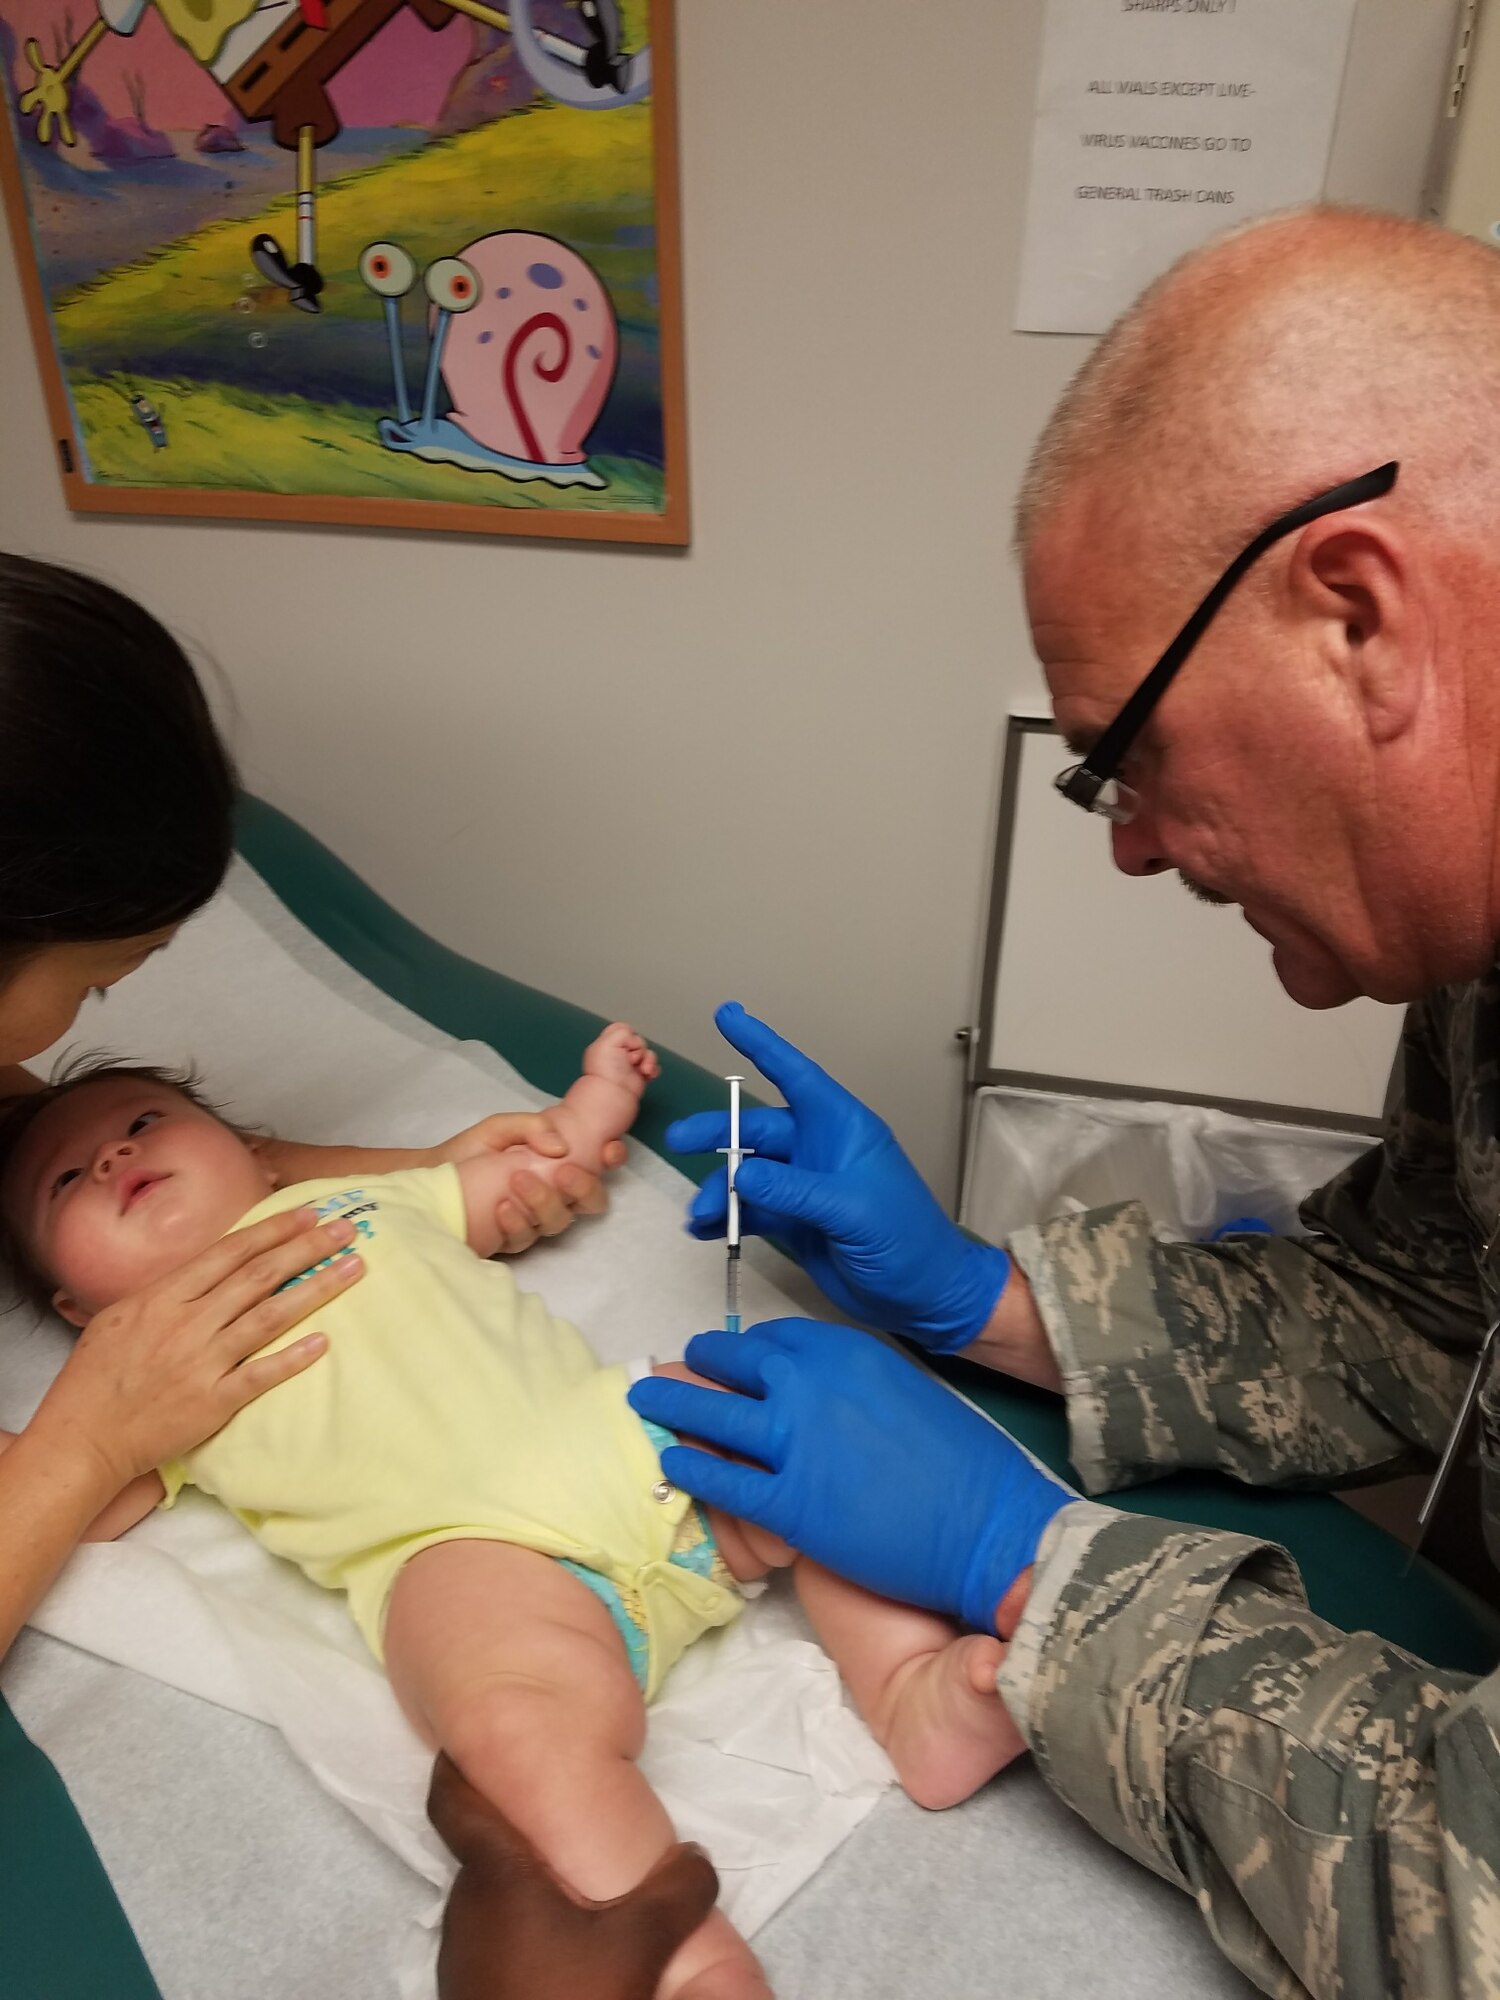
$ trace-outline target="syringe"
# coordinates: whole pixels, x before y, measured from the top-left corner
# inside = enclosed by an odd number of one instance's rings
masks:
[[[740,1294],[741,1229],[739,1197],[736,1191],[736,1178],[739,1164],[753,1149],[743,1147],[740,1142],[740,1090],[744,1079],[738,1075],[725,1078],[730,1088],[730,1145],[717,1150],[727,1155],[727,1257],[725,1325],[727,1332],[738,1334],[741,1329]]]

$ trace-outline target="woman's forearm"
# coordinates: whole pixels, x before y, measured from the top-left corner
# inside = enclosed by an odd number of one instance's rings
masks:
[[[436,1145],[422,1148],[376,1148],[347,1145],[319,1145],[271,1136],[244,1135],[275,1174],[278,1186],[286,1187],[302,1180],[389,1173],[495,1155],[518,1145],[529,1145],[547,1157],[561,1157],[567,1150],[566,1141],[553,1129],[552,1113],[494,1113]],[[614,1159],[606,1159],[606,1166],[620,1163]]]
[[[376,1173],[392,1173],[433,1164],[433,1149],[374,1148],[349,1146],[327,1146],[280,1139],[256,1139],[253,1148],[276,1174],[278,1185],[285,1187],[307,1180]]]
[[[12,1642],[86,1532],[114,1496],[112,1479],[103,1461],[82,1439],[72,1440],[66,1433],[42,1437],[24,1431],[0,1451],[0,1659],[7,1653]]]

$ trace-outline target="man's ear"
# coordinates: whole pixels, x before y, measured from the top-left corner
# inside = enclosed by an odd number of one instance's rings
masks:
[[[1335,516],[1310,524],[1297,539],[1289,582],[1301,608],[1322,621],[1324,639],[1323,654],[1336,668],[1360,708],[1371,742],[1389,744],[1411,727],[1422,704],[1429,677],[1431,628],[1404,542],[1381,521]]]
[[[87,1326],[90,1316],[84,1312],[73,1297],[59,1288],[52,1295],[51,1303],[54,1310],[75,1327],[81,1330]]]

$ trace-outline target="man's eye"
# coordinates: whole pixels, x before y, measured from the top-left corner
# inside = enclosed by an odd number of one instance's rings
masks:
[[[128,1130],[128,1136],[132,1137],[151,1124],[159,1120],[164,1115],[159,1111],[153,1110],[144,1112],[131,1121]]]
[[[54,1198],[71,1182],[79,1178],[82,1170],[77,1168],[73,1168],[64,1171],[57,1176],[51,1187],[51,1194]]]

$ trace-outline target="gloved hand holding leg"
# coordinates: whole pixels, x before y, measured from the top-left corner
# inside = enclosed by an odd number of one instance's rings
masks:
[[[782,1091],[787,1109],[752,1109],[742,1116],[743,1142],[755,1152],[739,1168],[736,1183],[745,1231],[777,1237],[841,1310],[941,1352],[962,1349],[983,1331],[1007,1281],[1011,1263],[1003,1250],[973,1242],[947,1217],[882,1120],[811,1060],[734,1002],[715,1013],[720,1032]],[[677,1122],[667,1130],[668,1143],[679,1152],[707,1152],[728,1144],[727,1114],[703,1113]],[[690,1209],[690,1229],[702,1239],[725,1234],[728,1184],[722,1169],[701,1188]]]
[[[685,1357],[692,1370],[739,1393],[731,1395],[658,1376],[634,1384],[628,1398],[640,1415],[751,1462],[738,1464],[680,1444],[662,1453],[663,1475],[702,1500],[779,1535],[814,1561],[884,1596],[959,1618],[979,1630],[994,1631],[996,1610],[1019,1575],[1031,1565],[1046,1524],[1076,1495],[1035,1463],[1010,1436],[894,1347],[849,1328],[799,1318],[763,1322],[742,1335],[708,1332],[690,1341]]]

